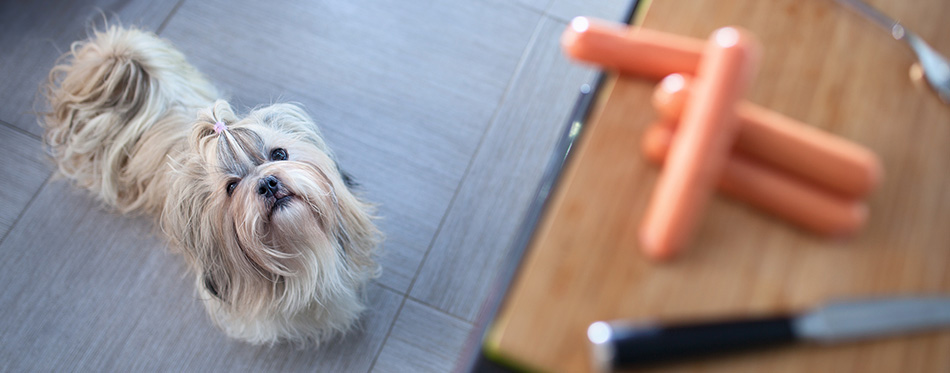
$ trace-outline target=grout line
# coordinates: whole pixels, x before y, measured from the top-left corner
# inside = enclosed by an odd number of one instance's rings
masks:
[[[544,16],[552,20],[566,25],[571,23],[572,19],[565,19],[560,16],[545,12]]]
[[[474,326],[474,322],[448,312],[439,308],[438,307],[411,296],[407,296],[408,300],[414,301],[415,302],[438,313],[458,321],[465,323],[467,326],[472,327]]]
[[[6,239],[18,224],[23,216],[29,209],[32,205],[37,197],[40,193],[46,186],[50,180],[53,176],[53,173],[52,173],[46,177],[46,178],[33,195],[14,220],[7,231],[0,239],[0,247],[2,247]]]
[[[533,7],[521,2],[515,2],[514,6],[530,11],[536,14],[550,19],[556,21],[566,24],[570,23],[571,19],[566,19],[559,15],[551,13],[551,7],[555,0],[548,0],[548,3],[540,9]],[[577,16],[583,15],[582,13]]]
[[[0,238],[0,247],[3,243],[13,230],[41,191],[52,177],[55,171],[49,174],[44,180],[17,215],[6,232]],[[39,140],[42,144],[43,140],[36,135],[23,129],[13,125],[7,121],[0,120],[0,125],[8,128],[15,132],[22,134],[31,138]]]
[[[474,322],[468,320],[440,309],[432,305],[413,297],[404,294],[402,301],[383,339],[383,342],[375,353],[373,360],[367,371],[369,373],[373,371],[377,363],[382,351],[386,346],[391,335],[407,302],[410,300],[440,315],[446,316],[451,319],[461,322],[468,328],[469,333],[474,326]],[[375,285],[398,294],[398,291],[374,281]]]
[[[156,35],[161,35],[170,20],[176,15],[178,10],[183,4],[185,0],[179,0],[173,8],[169,14],[163,21],[156,30]]]
[[[522,2],[516,1],[513,4],[513,6],[526,10],[530,11],[535,14],[543,16],[546,15],[546,9],[550,7],[550,3],[551,0],[547,0],[550,2],[540,9],[536,8]]]
[[[389,290],[399,295],[404,296],[407,294],[405,292],[384,284],[379,281],[378,280],[373,280],[372,283],[384,289]]]
[[[399,317],[408,297],[403,294],[403,298],[398,309],[393,318],[378,350],[374,354],[372,362],[367,371],[368,373],[373,371],[382,351],[386,346],[397,321],[398,321]]]
[[[4,125],[14,131],[30,137],[31,138],[42,141],[42,137],[35,134],[12,124],[11,122],[0,120],[0,125]]]

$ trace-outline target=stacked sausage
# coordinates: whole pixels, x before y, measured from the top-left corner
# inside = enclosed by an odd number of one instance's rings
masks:
[[[661,119],[647,129],[641,146],[648,160],[664,165],[640,228],[640,246],[651,258],[668,259],[687,245],[714,188],[813,232],[833,236],[853,234],[863,226],[868,214],[864,199],[883,177],[880,162],[872,152],[859,145],[743,100],[744,93],[757,68],[760,47],[755,37],[740,28],[728,27],[717,30],[705,41],[639,28],[633,28],[580,17],[573,20],[562,36],[562,46],[570,57],[621,73],[662,80],[654,92],[653,103]]]

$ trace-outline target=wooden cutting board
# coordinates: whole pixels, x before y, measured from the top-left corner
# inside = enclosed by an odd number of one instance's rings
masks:
[[[748,100],[869,147],[881,158],[885,169],[884,183],[869,197],[870,219],[860,234],[843,240],[818,237],[739,202],[715,195],[690,246],[672,262],[654,263],[641,254],[635,235],[658,173],[640,154],[640,135],[657,117],[648,101],[655,83],[625,76],[610,76],[528,247],[520,270],[484,342],[487,352],[529,369],[578,372],[591,369],[585,329],[593,321],[619,319],[675,320],[788,312],[807,309],[831,300],[887,295],[950,294],[950,106],[941,104],[933,94],[909,81],[908,70],[915,58],[906,47],[855,14],[829,0],[655,1],[642,16],[644,27],[701,38],[722,26],[737,25],[756,33],[764,47],[761,68],[747,95]],[[718,359],[674,365],[659,370],[727,372],[950,371],[950,332],[944,331],[828,347],[806,345]],[[950,2],[938,0],[916,1],[878,0],[871,3],[915,31],[945,55],[950,55]]]

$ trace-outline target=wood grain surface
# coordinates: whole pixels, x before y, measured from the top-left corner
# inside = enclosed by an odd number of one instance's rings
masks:
[[[488,349],[504,358],[527,367],[549,371],[585,371],[590,369],[585,330],[592,321],[618,319],[677,320],[736,315],[756,315],[807,309],[830,300],[875,296],[950,293],[950,177],[950,107],[910,81],[907,70],[915,59],[904,46],[873,25],[831,1],[724,1],[656,1],[646,15],[643,26],[703,39],[719,26],[738,25],[755,32],[764,45],[762,66],[747,96],[750,101],[862,144],[873,150],[884,161],[885,181],[869,198],[870,220],[858,235],[845,239],[821,239],[720,195],[713,198],[692,244],[676,260],[666,263],[650,262],[640,251],[635,234],[658,173],[639,154],[640,134],[656,117],[648,102],[654,83],[623,76],[610,79],[539,225],[514,284],[485,342]],[[950,332],[934,332],[830,347],[802,346],[671,366],[669,371],[757,372],[806,371],[950,372]],[[950,23],[945,22],[950,3],[935,1],[872,1],[874,5],[898,19],[946,55],[950,55]]]

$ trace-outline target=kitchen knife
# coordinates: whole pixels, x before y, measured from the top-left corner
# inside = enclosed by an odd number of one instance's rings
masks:
[[[781,315],[764,317],[666,325],[617,321],[592,323],[588,329],[588,337],[593,347],[594,366],[603,371],[607,371],[683,360],[695,357],[715,355],[799,342],[836,343],[933,329],[950,326],[950,298],[944,297],[926,298],[893,298],[833,303],[800,315]]]

